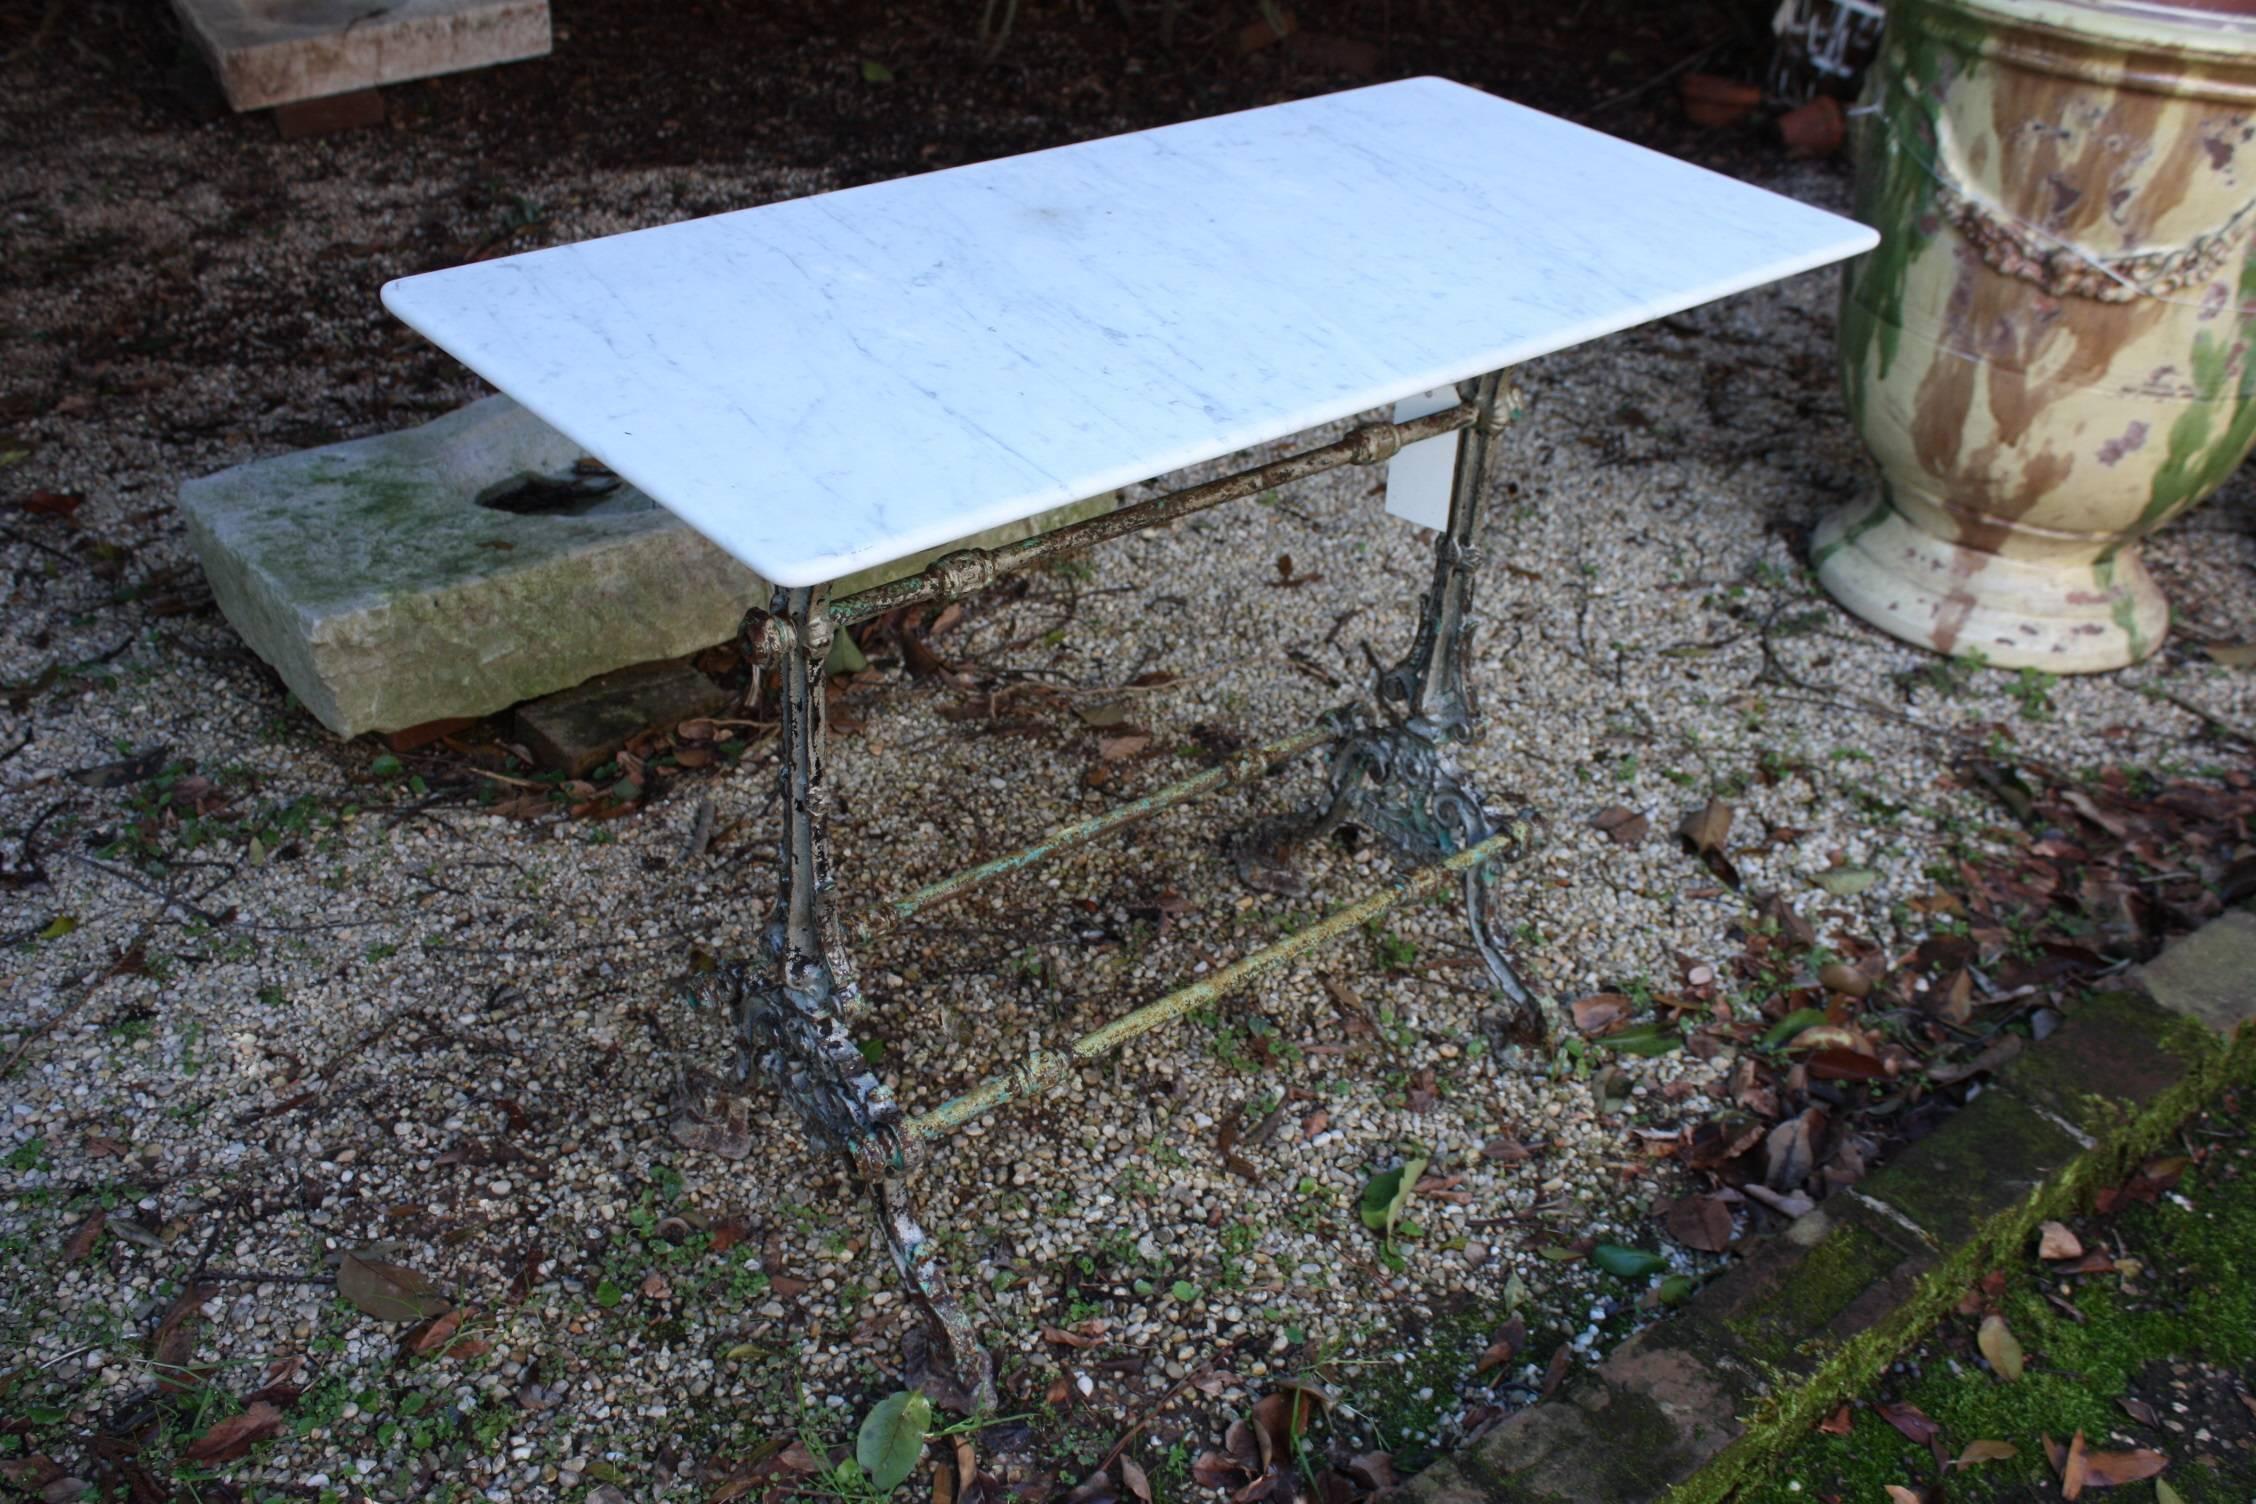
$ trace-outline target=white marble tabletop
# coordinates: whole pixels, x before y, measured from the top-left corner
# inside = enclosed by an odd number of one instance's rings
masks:
[[[1877,236],[1856,223],[1456,84],[1425,77],[906,178],[401,279],[382,291],[392,312],[775,584],[816,585],[1060,505],[1398,400],[1868,250]]]

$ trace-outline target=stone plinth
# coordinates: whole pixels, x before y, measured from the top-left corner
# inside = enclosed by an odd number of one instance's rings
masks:
[[[510,399],[495,396],[414,429],[252,462],[183,485],[180,498],[193,544],[226,618],[322,724],[345,736],[497,711],[625,666],[680,656],[729,640],[747,608],[766,601],[768,585],[633,488],[580,467],[581,450]],[[1109,495],[967,541],[986,547],[1110,508]],[[906,573],[929,561],[929,554],[888,566],[882,577]],[[846,591],[877,582],[873,576],[840,582]]]
[[[247,111],[544,55],[551,50],[549,0],[172,0],[185,28],[209,61],[232,108]]]

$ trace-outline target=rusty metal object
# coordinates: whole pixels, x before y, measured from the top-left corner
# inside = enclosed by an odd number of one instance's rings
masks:
[[[1261,973],[1302,956],[1401,905],[1431,896],[1454,878],[1475,872],[1519,846],[1525,832],[1504,831],[1418,871],[1392,888],[1375,893],[1217,971],[1080,1037],[1065,1051],[1037,1051],[940,1106],[909,1120],[901,1131],[912,1140],[936,1137],[1009,1103],[1036,1096],[1056,1086],[1074,1067],[1114,1051],[1133,1039],[1230,995]]]
[[[1368,425],[1324,446],[990,550],[966,549],[945,556],[918,573],[831,602],[826,610],[830,622],[845,626],[906,606],[952,599],[976,592],[1047,557],[1068,553],[1350,464],[1366,465],[1383,462],[1408,444],[1470,426],[1476,417],[1472,406],[1463,405],[1404,422]]]
[[[874,1201],[881,1233],[909,1290],[944,1337],[959,1377],[983,1407],[993,1405],[992,1363],[947,1285],[911,1202],[909,1179],[924,1139],[1053,1083],[1065,1070],[1229,993],[1260,972],[1298,957],[1400,903],[1461,880],[1476,941],[1501,987],[1530,1018],[1535,1007],[1485,926],[1487,864],[1525,845],[1526,825],[1495,820],[1444,749],[1472,732],[1477,712],[1466,671],[1482,475],[1489,441],[1516,401],[1498,374],[1471,384],[1470,401],[1427,417],[1363,427],[1335,443],[1014,544],[946,555],[917,574],[835,601],[821,589],[777,589],[767,610],[748,614],[740,636],[748,658],[779,681],[781,712],[779,890],[765,934],[769,975],[757,979],[745,961],[723,963],[703,984],[723,997],[738,1031],[741,1077],[759,1066],[796,1110],[816,1144],[845,1156]],[[971,592],[1046,555],[1073,550],[1346,464],[1379,464],[1417,440],[1470,429],[1460,448],[1448,528],[1437,541],[1433,576],[1410,653],[1377,686],[1387,725],[1342,721],[1282,738],[894,901],[866,936],[982,884],[1328,744],[1332,746],[1333,793],[1317,822],[1353,818],[1433,865],[1307,929],[1085,1035],[1064,1052],[1041,1052],[933,1112],[909,1120],[856,1045],[846,1023],[861,997],[833,915],[823,666],[839,627],[889,610]],[[749,1148],[749,1135],[696,1100],[685,1102],[676,1125],[717,1152]]]
[[[1876,488],[1821,524],[1812,547],[1821,582],[1856,614],[1907,640],[2003,666],[2086,673],[2123,666],[2158,649],[2169,608],[2138,557],[2138,541],[2211,494],[2256,445],[2256,262],[2256,15],[2042,0],[1898,0],[1856,124],[1858,216],[1882,230],[1882,246],[1847,271],[1841,307],[1841,365],[1850,414],[1880,470]]]
[[[862,929],[861,938],[871,938],[937,904],[947,902],[990,881],[1031,866],[1225,786],[1263,777],[1271,768],[1331,742],[1335,734],[1329,727],[1308,729],[1240,753],[1214,767],[1138,797],[1094,817],[1062,827],[1026,847],[943,878],[886,904],[883,919]]]
[[[1466,667],[1474,632],[1473,593],[1483,556],[1477,541],[1484,511],[1486,470],[1492,439],[1520,410],[1520,394],[1497,372],[1473,383],[1470,404],[1477,416],[1458,448],[1447,526],[1435,539],[1433,571],[1410,648],[1401,661],[1377,676],[1375,709],[1355,704],[1335,711],[1327,718],[1334,731],[1324,795],[1302,814],[1260,824],[1234,837],[1229,849],[1243,881],[1268,891],[1295,892],[1301,885],[1289,862],[1291,850],[1349,824],[1368,830],[1401,856],[1428,863],[1470,848],[1488,848],[1504,827],[1448,750],[1476,733],[1480,714]],[[1463,890],[1467,923],[1490,976],[1511,1010],[1511,1032],[1525,1043],[1541,1043],[1551,1032],[1538,1001],[1518,976],[1489,922],[1485,866],[1465,868]]]
[[[771,652],[770,664],[780,675],[782,757],[778,777],[784,824],[778,854],[781,880],[765,936],[772,973],[756,981],[743,961],[726,963],[716,974],[738,1031],[740,1077],[759,1067],[794,1109],[817,1145],[846,1156],[876,1205],[881,1234],[910,1293],[945,1337],[959,1379],[984,1408],[994,1402],[992,1366],[965,1312],[949,1292],[927,1237],[914,1215],[901,1113],[889,1087],[874,1074],[845,1025],[860,998],[850,963],[837,935],[831,900],[833,881],[828,826],[826,703],[821,677],[834,629],[822,612],[821,590],[778,589],[762,622],[746,633]]]

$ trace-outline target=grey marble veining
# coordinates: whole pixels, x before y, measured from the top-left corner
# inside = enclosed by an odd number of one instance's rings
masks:
[[[771,581],[815,585],[1074,500],[1525,360],[1869,249],[1877,237],[1853,222],[1441,79],[1415,79],[827,194],[406,278],[383,289],[393,312]]]

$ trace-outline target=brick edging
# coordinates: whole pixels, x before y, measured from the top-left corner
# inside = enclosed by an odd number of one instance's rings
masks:
[[[1881,1370],[1957,1302],[1969,1283],[2020,1248],[2041,1220],[2067,1212],[2087,1190],[2116,1181],[2229,1081],[2255,1078],[2256,914],[2234,909],[2174,943],[2124,989],[2085,996],[2050,1039],[2018,1056],[1968,1105],[1856,1187],[1837,1193],[1704,1288],[1683,1312],[1636,1335],[1557,1398],[1520,1412],[1474,1444],[1424,1471],[1406,1489],[1415,1504],[1643,1504],[1713,1504]]]

